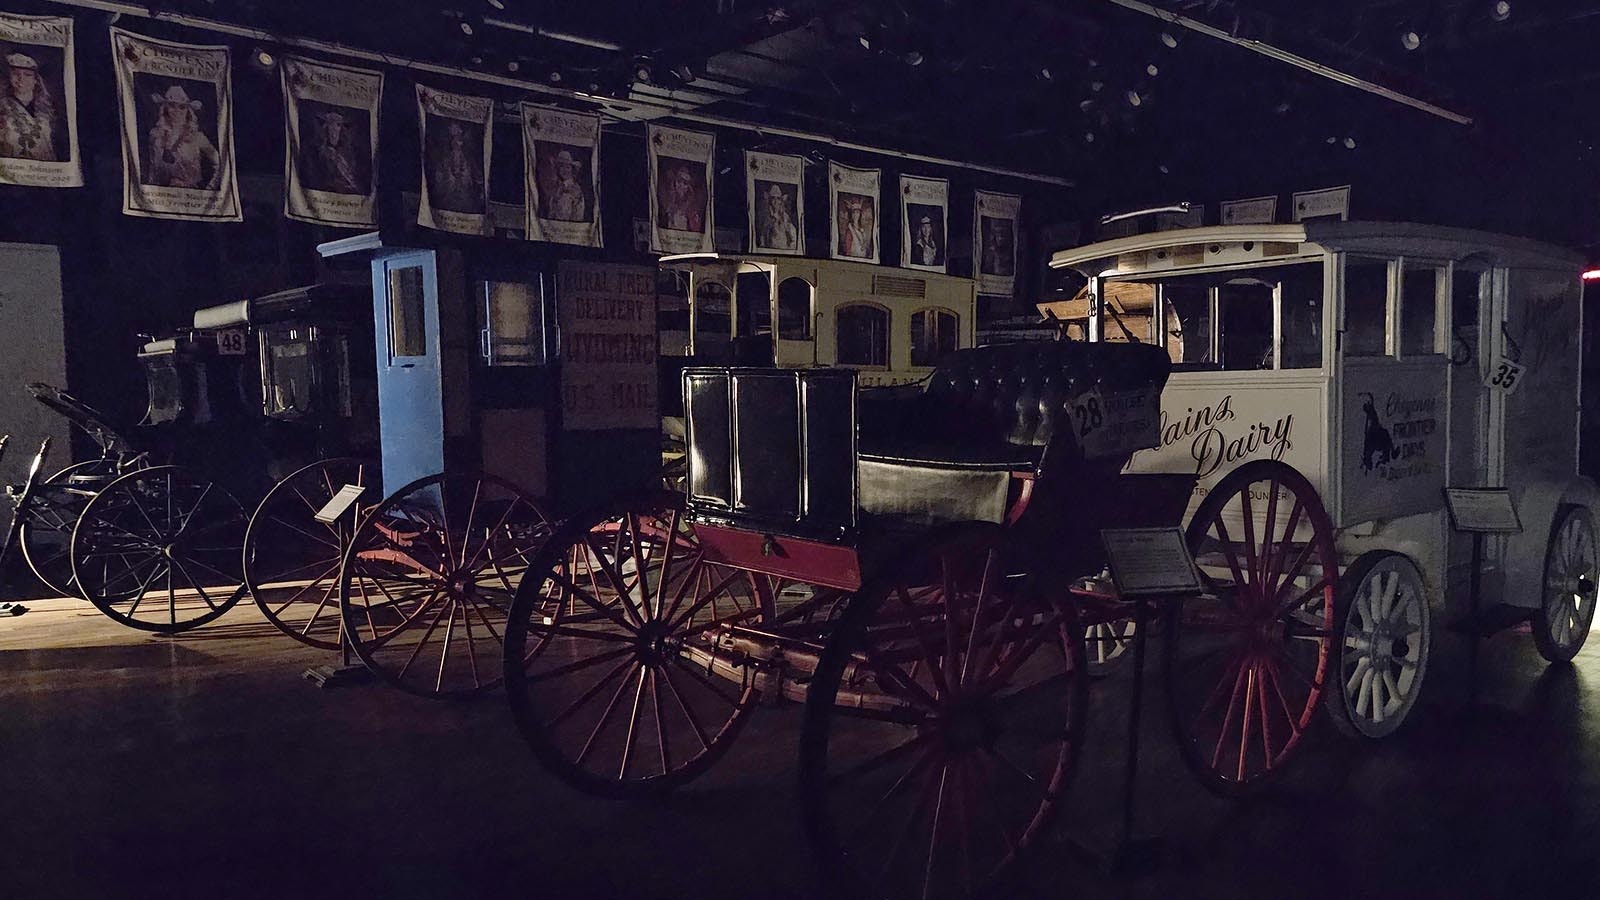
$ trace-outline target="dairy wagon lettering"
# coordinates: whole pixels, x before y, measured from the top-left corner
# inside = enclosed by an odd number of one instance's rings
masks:
[[[1365,473],[1392,482],[1430,474],[1436,471],[1428,450],[1429,439],[1438,429],[1436,414],[1437,399],[1433,397],[1410,397],[1397,392],[1390,393],[1385,400],[1380,414],[1374,395],[1362,391],[1360,426],[1362,430],[1360,468]]]
[[[1225,465],[1229,467],[1255,455],[1265,453],[1275,460],[1281,460],[1292,447],[1293,414],[1286,414],[1271,421],[1243,422],[1233,410],[1233,395],[1224,395],[1213,406],[1187,407],[1181,418],[1174,418],[1167,410],[1163,410],[1161,420],[1161,450],[1187,442],[1190,457],[1195,461],[1195,473],[1202,478],[1215,474]]]

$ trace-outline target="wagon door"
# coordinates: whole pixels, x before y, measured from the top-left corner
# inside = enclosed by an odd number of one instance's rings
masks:
[[[380,427],[385,484],[397,486],[444,470],[443,448],[444,422],[442,374],[439,347],[439,286],[436,254],[431,250],[392,255],[374,261],[376,334],[379,370]]]
[[[1493,330],[1482,328],[1481,321],[1490,317],[1495,279],[1494,271],[1483,265],[1459,264],[1453,270],[1451,291],[1450,378],[1450,454],[1449,483],[1454,486],[1500,485],[1501,433],[1489,427],[1490,399],[1484,384],[1484,374],[1489,364]]]

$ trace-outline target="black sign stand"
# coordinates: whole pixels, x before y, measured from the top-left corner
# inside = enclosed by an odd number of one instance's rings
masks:
[[[345,628],[344,610],[341,605],[339,628],[340,658],[338,663],[311,667],[303,671],[302,677],[325,689],[364,683],[371,679],[371,672],[354,657],[350,641]],[[357,525],[356,505],[352,502],[339,510],[339,516],[335,523],[341,558],[347,553],[352,542]],[[342,578],[342,568],[338,577]]]
[[[1454,530],[1472,535],[1471,564],[1469,594],[1470,613],[1467,620],[1457,624],[1457,630],[1467,632],[1471,641],[1468,654],[1468,714],[1475,712],[1478,704],[1479,674],[1479,656],[1481,639],[1526,618],[1525,615],[1499,623],[1486,622],[1482,606],[1482,577],[1484,540],[1487,534],[1516,534],[1523,530],[1509,491],[1504,488],[1445,488],[1444,494]]]

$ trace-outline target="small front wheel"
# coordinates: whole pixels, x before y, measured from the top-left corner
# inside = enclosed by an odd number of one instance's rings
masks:
[[[1339,664],[1328,709],[1336,727],[1349,736],[1377,739],[1392,735],[1405,722],[1419,696],[1428,664],[1431,641],[1431,615],[1420,571],[1405,555],[1389,551],[1371,551],[1358,558],[1341,579],[1336,615]]]
[[[1568,505],[1559,510],[1547,547],[1541,605],[1536,611],[1531,627],[1538,652],[1550,663],[1566,663],[1572,660],[1585,642],[1595,613],[1597,582],[1597,545],[1594,523],[1589,510],[1585,506]]]

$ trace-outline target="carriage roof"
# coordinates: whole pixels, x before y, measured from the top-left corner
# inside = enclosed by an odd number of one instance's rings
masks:
[[[1152,268],[1149,258],[1136,255],[1153,251],[1192,247],[1200,255],[1193,263],[1161,265],[1161,269],[1199,268],[1209,264],[1203,258],[1212,245],[1254,245],[1253,254],[1263,262],[1308,255],[1323,251],[1381,255],[1399,255],[1455,260],[1475,257],[1507,267],[1581,271],[1584,259],[1567,249],[1529,239],[1475,230],[1404,222],[1352,222],[1329,220],[1294,224],[1222,225],[1137,234],[1055,252],[1048,264],[1053,268],[1072,268],[1086,275],[1130,274]],[[1240,256],[1230,253],[1229,263],[1241,262]]]

